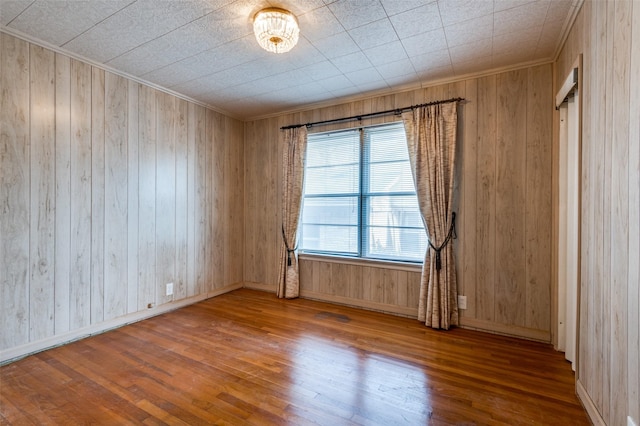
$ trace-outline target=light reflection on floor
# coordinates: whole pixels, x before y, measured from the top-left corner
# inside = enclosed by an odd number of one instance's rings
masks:
[[[404,425],[411,424],[427,424],[431,414],[427,378],[420,368],[399,360],[349,347],[332,340],[306,336],[298,338],[296,354],[290,361],[292,365],[291,376],[295,385],[290,396],[291,411],[297,415],[319,421],[318,413],[331,425],[333,420],[348,418],[356,424]]]

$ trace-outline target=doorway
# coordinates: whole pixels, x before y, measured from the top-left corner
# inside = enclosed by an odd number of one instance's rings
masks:
[[[557,278],[558,322],[557,326],[558,350],[565,352],[565,358],[571,362],[574,372],[576,368],[578,340],[580,259],[580,196],[581,192],[580,177],[581,172],[580,125],[580,94],[578,86],[578,75],[579,67],[574,67],[556,97],[556,106],[560,115],[559,131],[558,208],[558,241]]]

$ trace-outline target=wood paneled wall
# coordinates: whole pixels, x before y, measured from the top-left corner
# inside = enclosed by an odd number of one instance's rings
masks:
[[[21,353],[20,348],[29,351],[76,336],[79,330],[100,330],[102,323],[113,327],[118,318],[139,318],[157,313],[161,306],[208,296],[243,282],[243,123],[205,108],[27,42],[1,32],[0,60],[1,122],[0,241],[0,348],[3,360]],[[174,296],[165,296],[165,284],[174,282]]]
[[[581,252],[581,289],[579,334],[578,393],[595,424],[627,425],[627,415],[640,425],[640,326],[639,307],[640,265],[640,2],[617,1],[585,1],[556,64],[556,88],[567,74],[578,55],[583,54],[583,81],[579,85],[583,101],[582,114],[582,195]]]
[[[367,264],[347,263],[338,259],[320,258],[311,256],[303,257],[300,261],[300,268],[301,296],[321,300],[327,300],[348,305],[354,305],[370,309],[389,312],[410,317],[417,317],[419,290],[421,275],[420,269],[414,267],[404,268],[385,263],[371,262]]]
[[[458,215],[458,238],[455,242],[460,293],[467,296],[468,309],[462,313],[462,322],[466,326],[546,341],[550,339],[551,246],[552,124],[553,111],[552,88],[552,66],[548,64],[464,81],[264,119],[245,123],[245,254],[244,276],[248,286],[276,291],[280,243],[281,157],[280,126],[362,114],[459,96],[467,99],[460,107],[456,199]],[[301,261],[301,295],[315,298],[409,315],[416,315],[420,268],[408,269],[385,264],[356,264],[306,256]],[[363,120],[364,125],[398,119],[393,116]],[[355,125],[343,123],[315,129],[321,131]]]

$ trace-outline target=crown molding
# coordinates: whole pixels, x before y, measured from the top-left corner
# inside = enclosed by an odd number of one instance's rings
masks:
[[[574,0],[572,6],[573,10],[563,25],[562,33],[552,57],[489,69],[482,71],[444,78],[415,82],[360,94],[335,98],[325,101],[309,104],[294,108],[256,116],[242,117],[213,105],[195,99],[180,93],[90,59],[31,36],[15,29],[0,25],[0,31],[28,42],[51,50],[55,52],[86,63],[95,67],[126,78],[149,87],[214,111],[229,117],[243,122],[247,122],[277,117],[285,115],[299,113],[346,103],[355,102],[388,95],[402,93],[482,77],[555,62],[558,58],[580,10],[585,0]]]
[[[574,0],[571,6],[573,9],[566,19],[561,31],[561,35],[558,41],[553,57],[553,62],[557,61],[569,35],[573,27],[579,13],[584,3],[584,0]]]
[[[116,69],[104,64],[74,53],[67,50],[31,36],[20,31],[1,25],[0,26],[0,32],[18,38],[35,45],[54,51],[54,52],[80,61],[113,74],[121,76],[130,80],[154,89],[217,112],[231,118],[241,121],[247,121],[237,115],[219,108],[213,105],[202,102],[180,93],[127,73]]]
[[[306,105],[300,107],[259,116],[249,117],[244,119],[245,122],[254,121],[309,111],[317,109],[370,99],[394,94],[398,94],[421,89],[468,80],[531,67],[546,64],[551,64],[555,61],[551,58],[544,58],[544,59],[525,62],[512,65],[494,68],[483,71],[464,74],[459,76],[449,77],[396,86],[391,88],[368,92],[363,94],[342,97]]]

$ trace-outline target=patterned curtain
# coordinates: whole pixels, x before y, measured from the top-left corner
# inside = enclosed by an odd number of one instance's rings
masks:
[[[282,242],[281,246],[279,276],[277,294],[278,298],[294,298],[299,296],[299,273],[297,253],[297,232],[302,200],[304,172],[304,163],[307,141],[307,131],[306,127],[297,128],[284,130],[283,174],[282,191],[283,195],[282,206]]]
[[[433,328],[448,329],[453,325],[458,325],[457,287],[453,248],[451,238],[455,238],[455,214],[452,209],[456,144],[457,114],[457,101],[423,107],[403,113],[404,122],[411,166],[419,205],[429,240],[429,244],[423,265],[421,280],[418,319]]]

